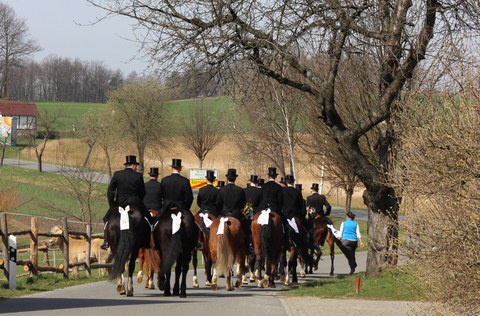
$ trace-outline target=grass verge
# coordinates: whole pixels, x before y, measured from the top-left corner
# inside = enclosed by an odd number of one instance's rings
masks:
[[[288,296],[309,296],[321,298],[333,298],[383,300],[403,300],[412,301],[423,300],[422,288],[417,279],[413,267],[402,267],[392,270],[388,270],[378,276],[366,276],[365,273],[359,273],[349,276],[343,276],[332,278],[325,278],[313,281],[309,281],[305,283],[286,290],[284,294]],[[360,277],[360,290],[358,294],[356,292],[356,278]]]
[[[4,280],[0,280],[0,300],[3,299],[16,297],[54,290],[82,284],[108,280],[106,276],[99,276],[95,270],[89,278],[83,273],[76,279],[68,279],[63,277],[63,275],[55,274],[40,274],[36,276],[20,278],[17,279],[17,289],[8,289],[8,281]]]

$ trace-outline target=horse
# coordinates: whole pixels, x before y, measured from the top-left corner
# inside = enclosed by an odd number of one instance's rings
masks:
[[[212,233],[209,239],[209,247],[213,268],[213,273],[211,287],[214,291],[218,289],[217,281],[218,275],[226,275],[226,287],[227,291],[233,291],[234,288],[231,281],[233,265],[238,262],[239,268],[238,278],[235,284],[235,287],[241,287],[242,283],[242,278],[245,272],[245,240],[246,240],[242,226],[239,220],[234,217],[229,216],[225,217],[219,217],[214,220],[210,228]]]
[[[195,221],[199,229],[199,241],[202,245],[202,253],[204,261],[206,277],[206,286],[211,286],[212,276],[212,260],[210,255],[209,242],[210,231],[210,227],[206,227],[205,221],[198,211],[194,216]],[[194,248],[192,255],[192,261],[194,270],[193,283],[193,287],[197,288],[199,287],[197,275],[197,267],[198,263],[197,252],[197,248]],[[204,213],[208,220],[213,222],[216,218],[215,216],[209,213]]]
[[[292,276],[291,280],[293,284],[298,282],[297,269],[297,258],[300,258],[309,265],[313,265],[313,259],[308,251],[308,247],[307,232],[305,228],[300,219],[296,217],[292,217],[289,221],[293,223],[293,224],[288,225],[289,235],[288,245],[286,245],[286,249],[289,253],[289,258],[287,266],[287,270],[284,274],[285,268],[285,251],[282,251],[281,259],[279,266],[280,274],[285,276],[284,284],[289,286],[290,280],[290,275]],[[292,226],[292,225],[296,227],[296,231]]]
[[[86,240],[83,238],[72,238],[70,235],[68,239],[69,253],[69,264],[73,265],[82,262],[86,262]],[[91,239],[90,250],[90,258],[95,260],[99,263],[107,263],[109,256],[109,251],[101,249],[101,244],[103,243],[103,239],[99,238]],[[50,247],[54,246],[58,247],[64,252],[64,237],[53,237],[47,241],[47,245]],[[55,226],[49,231],[53,234],[63,234],[63,230],[60,226]],[[78,266],[74,266],[72,269],[72,274],[74,278],[78,278]],[[103,275],[107,272],[105,268],[100,269],[100,274]]]
[[[141,284],[143,280],[143,272],[145,272],[146,280],[145,284],[145,288],[154,289],[153,277],[154,275],[154,270],[150,263],[154,260],[159,260],[153,256],[159,257],[159,255],[157,250],[141,248],[140,247],[138,256],[139,266],[139,270],[137,274],[137,282]],[[158,213],[158,210],[150,210],[150,213],[153,219]]]
[[[267,210],[262,210],[261,212],[257,212],[254,216],[251,224],[252,238],[255,254],[255,276],[258,283],[258,286],[263,288],[268,287],[275,288],[274,278],[278,261],[281,253],[284,248],[284,235],[281,217],[277,213]],[[263,281],[261,277],[261,272],[263,264],[265,264],[265,275]]]
[[[135,268],[135,264],[140,248],[144,246],[150,238],[151,230],[150,224],[144,217],[140,209],[137,206],[133,205],[125,207],[125,209],[118,207],[112,210],[110,217],[106,225],[106,237],[110,246],[114,259],[110,280],[117,279],[117,292],[122,295],[133,296],[133,273]],[[128,276],[126,290],[123,280],[123,273],[128,260]],[[120,211],[122,212],[125,220],[121,219]],[[124,227],[128,224],[128,228]]]
[[[176,202],[168,202],[162,209],[159,216],[157,216],[158,221],[155,226],[153,234],[155,245],[160,251],[161,266],[156,266],[158,285],[159,289],[164,292],[164,296],[171,296],[170,283],[171,269],[176,260],[175,275],[175,281],[172,294],[177,295],[181,298],[186,298],[186,276],[188,271],[193,249],[195,248],[198,240],[198,228],[190,211],[182,209]],[[180,274],[183,277],[179,287]]]
[[[316,257],[311,265],[306,265],[306,269],[308,273],[312,273],[312,266],[316,270],[318,267],[318,263],[322,255],[322,251],[320,247],[324,245],[325,242],[327,242],[330,252],[331,263],[330,276],[333,276],[334,272],[334,261],[335,255],[334,250],[335,242],[335,238],[330,230],[327,226],[331,221],[325,216],[316,215],[316,216],[313,220],[313,225],[310,230],[311,236],[312,234],[313,243],[310,248],[311,255]]]

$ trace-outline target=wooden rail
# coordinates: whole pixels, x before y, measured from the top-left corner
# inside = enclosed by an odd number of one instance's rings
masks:
[[[30,275],[36,275],[40,272],[49,272],[62,273],[65,277],[69,277],[69,269],[75,267],[84,266],[87,276],[91,276],[91,269],[108,268],[112,266],[111,263],[91,263],[91,242],[92,238],[99,236],[103,237],[103,234],[96,234],[92,235],[90,224],[86,224],[86,232],[68,231],[68,222],[67,218],[62,218],[62,234],[58,234],[39,232],[38,217],[31,217],[30,230],[13,231],[8,232],[7,217],[5,213],[0,213],[0,225],[1,247],[4,259],[0,258],[0,270],[4,270],[5,276],[8,278],[9,273],[8,268],[9,257],[8,236],[13,235],[18,236],[25,235],[29,236],[29,245],[19,247],[16,253],[30,253],[29,260],[17,260],[17,266],[23,266],[24,271],[29,272]],[[38,236],[52,238],[57,237],[63,239],[63,263],[56,267],[50,266],[48,254],[49,248],[46,241],[39,242]],[[84,237],[86,244],[85,252],[86,258],[85,262],[80,262],[73,264],[69,264],[69,236]],[[44,262],[45,266],[39,266],[38,261],[38,252],[44,253]]]

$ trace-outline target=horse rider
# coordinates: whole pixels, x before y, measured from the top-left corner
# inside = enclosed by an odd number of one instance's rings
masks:
[[[220,209],[220,216],[230,216],[234,217],[239,220],[242,226],[243,230],[245,234],[245,246],[246,254],[248,254],[250,242],[251,230],[247,220],[242,211],[246,204],[246,198],[245,194],[244,189],[234,184],[238,176],[236,173],[236,169],[232,168],[228,169],[226,174],[227,182],[225,186],[220,189],[218,199],[218,204],[221,208]]]
[[[208,213],[218,218],[219,213],[219,209],[218,202],[219,191],[213,184],[216,178],[214,170],[207,170],[206,175],[207,185],[199,189],[197,197],[197,204],[200,208],[200,212]]]
[[[151,167],[149,174],[150,180],[145,183],[145,187],[146,193],[144,199],[144,203],[147,208],[153,217],[160,211],[162,205],[162,201],[161,188],[159,181],[158,183],[159,171],[159,167]]]
[[[328,202],[326,198],[323,194],[319,194],[319,183],[312,183],[311,190],[311,195],[307,197],[306,202],[308,213],[310,217],[315,218],[316,215],[325,216],[329,216],[331,211],[331,206]],[[325,208],[325,213],[324,211]]]
[[[118,207],[134,206],[138,208],[148,220],[151,225],[152,219],[143,202],[144,197],[146,192],[143,177],[140,173],[137,172],[138,163],[136,160],[136,156],[132,155],[126,156],[125,169],[121,170],[115,172],[109,184],[107,191],[107,195],[109,206],[109,208],[103,219],[104,223],[107,223],[113,210]],[[104,242],[100,248],[105,249],[109,247],[105,229],[104,233],[105,235]]]
[[[170,165],[172,170],[171,174],[163,178],[160,183],[161,187],[162,201],[162,208],[167,205],[171,202],[177,203],[183,210],[187,210],[187,213],[191,215],[193,222],[194,219],[190,209],[194,199],[192,189],[189,180],[185,177],[180,174],[182,169],[182,159],[172,159],[172,164]]]
[[[259,187],[257,186],[258,180],[258,176],[256,175],[251,175],[247,187],[244,189],[248,207],[252,209],[250,210],[249,215],[250,220],[252,216],[258,212],[260,203],[261,201],[261,191]]]
[[[306,215],[302,213],[303,203],[303,198],[300,191],[296,188],[294,186],[295,179],[293,174],[288,174],[285,178],[286,187],[282,188],[283,196],[283,201],[284,201],[283,205],[282,212],[286,219],[290,219],[296,217],[300,219]]]
[[[283,195],[281,186],[275,182],[275,180],[278,174],[275,167],[269,167],[267,176],[268,180],[262,185],[261,190],[261,201],[259,207],[260,210],[266,210],[268,207],[272,211],[276,212],[280,215],[283,205]]]

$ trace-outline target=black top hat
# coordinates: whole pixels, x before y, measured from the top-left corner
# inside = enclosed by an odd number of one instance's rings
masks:
[[[268,176],[273,177],[273,178],[277,176],[279,174],[276,172],[276,168],[274,167],[269,167],[268,170]]]
[[[226,176],[227,178],[228,179],[235,178],[239,176],[236,173],[236,169],[230,168],[232,169],[228,169],[227,172]]]
[[[176,168],[182,167],[182,160],[180,159],[172,159],[172,162],[171,167]]]
[[[295,181],[294,175],[293,174],[289,174],[285,176],[284,181],[287,183],[294,183]]]
[[[312,183],[311,190],[318,191],[319,189],[319,184],[317,183]]]
[[[295,184],[295,188],[300,191],[302,191],[303,190],[302,185],[303,184]]]
[[[224,187],[225,185],[225,181],[219,181],[218,180],[217,187]]]
[[[286,184],[285,179],[284,177],[281,177],[279,183],[284,184]]]
[[[151,167],[153,168],[150,168],[150,172],[148,174],[153,177],[155,177],[159,175],[159,168],[155,167]]]
[[[215,173],[215,171],[211,170],[207,170],[206,173],[206,179],[212,181],[216,178]]]
[[[126,156],[126,163],[125,161],[124,165],[130,165],[134,164],[139,165],[139,164],[136,160],[136,156],[134,155],[130,155]]]
[[[259,179],[258,181],[258,185],[261,186],[265,183],[265,180],[263,179]]]
[[[256,175],[250,175],[250,179],[249,181],[254,183],[258,183],[258,176]]]

